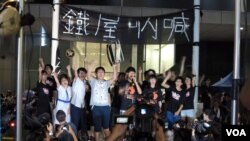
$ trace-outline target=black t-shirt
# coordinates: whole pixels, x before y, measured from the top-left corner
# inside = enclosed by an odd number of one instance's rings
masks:
[[[148,88],[150,85],[148,81],[146,80],[145,79],[142,83],[142,86],[141,87],[144,92],[144,89]]]
[[[191,87],[185,91],[185,98],[183,108],[183,110],[192,109],[194,109],[194,102],[195,88],[193,87]]]
[[[158,108],[160,108],[158,102],[162,101],[163,98],[161,89],[158,87],[153,88],[149,87],[148,87],[144,89],[143,94],[144,94],[146,99],[153,101],[154,104],[152,104],[154,107],[155,112],[159,112],[160,109]]]
[[[113,94],[111,106],[115,108],[120,109],[121,103],[121,96],[119,94],[119,90],[120,84],[118,81],[114,87],[114,94]]]
[[[165,100],[167,103],[170,99],[171,95],[171,89],[166,89],[165,87]],[[170,80],[169,79],[167,83],[171,86],[169,87],[174,87],[175,85],[175,81]]]
[[[37,104],[37,115],[39,115],[45,113],[51,114],[50,107],[50,103],[49,90],[49,86],[46,84],[41,83],[43,82],[38,82],[37,85],[37,93],[38,97]]]
[[[52,102],[53,95],[53,91],[57,90],[57,88],[55,80],[53,77],[48,77],[46,83],[47,84],[49,88],[49,92],[50,102]]]
[[[126,110],[135,103],[136,97],[137,93],[138,94],[135,84],[132,82],[130,82],[126,80],[125,82],[121,82],[126,84],[126,86],[122,86],[119,88],[123,88],[128,87],[127,93],[121,94],[120,93],[121,97],[121,105],[120,110]]]
[[[205,85],[201,86],[200,90],[201,88],[201,101],[202,101],[204,105],[204,109],[209,109],[211,106],[211,101],[209,96],[209,92],[210,94],[212,90],[211,89],[211,88]]]
[[[175,113],[179,108],[181,104],[183,104],[185,96],[185,91],[183,90],[179,91],[175,89],[177,88],[173,87],[170,87],[169,89],[171,93],[170,94],[170,99],[167,106],[167,111],[169,111],[173,113]]]

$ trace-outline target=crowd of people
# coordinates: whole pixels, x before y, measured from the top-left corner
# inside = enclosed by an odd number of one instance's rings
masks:
[[[143,73],[142,69],[139,69],[137,74],[135,67],[128,67],[125,72],[117,72],[117,67],[114,63],[113,70],[112,76],[109,80],[105,80],[105,69],[102,67],[96,67],[95,61],[85,60],[85,68],[81,67],[79,68],[67,66],[67,74],[54,72],[52,66],[48,64],[44,65],[43,59],[39,59],[39,78],[36,89],[37,100],[33,116],[37,118],[40,122],[44,123],[41,129],[43,132],[44,138],[48,139],[69,140],[75,141],[80,140],[93,140],[98,141],[107,139],[112,134],[111,129],[115,127],[114,122],[114,116],[119,115],[126,115],[126,111],[130,108],[143,102],[150,106],[151,109],[152,121],[149,120],[152,127],[150,136],[154,139],[156,135],[157,125],[163,126],[166,140],[191,140],[195,141],[204,140],[220,140],[220,123],[228,123],[230,118],[230,96],[228,93],[212,92],[208,79],[201,78],[198,86],[195,85],[196,77],[195,73],[188,75],[184,72],[186,58],[184,56],[181,61],[181,65],[179,73],[169,70],[163,73],[163,77],[159,77],[153,69],[149,69]],[[199,116],[195,115],[194,107],[196,103],[194,103],[195,87],[199,87],[199,101],[204,103],[203,113]],[[125,138],[130,132],[126,131],[116,140],[129,140]],[[34,140],[34,136],[28,136],[29,140]],[[126,127],[126,130],[132,130],[132,126]],[[136,124],[134,120],[131,124]],[[202,85],[203,81],[206,84]],[[72,76],[72,69],[74,75]],[[156,122],[160,124],[153,124]]]

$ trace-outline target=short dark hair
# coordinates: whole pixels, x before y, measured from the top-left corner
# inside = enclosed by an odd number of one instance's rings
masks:
[[[46,63],[45,68],[48,67],[53,71],[53,66],[51,64],[47,64]]]
[[[215,113],[210,109],[205,109],[204,112],[204,114],[208,115],[208,118],[213,121],[215,118]]]
[[[135,68],[133,67],[129,67],[126,69],[126,73],[128,73],[132,71],[132,72],[136,72]]]
[[[42,76],[43,74],[47,74],[48,73],[44,70],[41,71]]]
[[[61,84],[61,80],[64,78],[68,80],[69,80],[69,79],[68,75],[65,74],[61,74],[59,77],[59,81]]]
[[[66,115],[64,111],[62,110],[58,110],[56,114],[56,120],[57,118],[58,122],[62,122],[66,120]]]
[[[127,75],[123,72],[120,72],[118,75],[118,77],[122,76],[126,76]]]
[[[149,72],[153,72],[154,75],[156,75],[156,74],[155,70],[151,69],[147,70],[147,75]]]
[[[157,79],[157,76],[153,74],[154,75],[151,75],[150,74],[149,79],[153,79],[151,78],[156,79]]]
[[[77,73],[79,74],[81,70],[82,71],[86,73],[87,73],[87,70],[85,68],[81,67],[77,69]]]
[[[101,67],[97,67],[95,70],[95,74],[96,73],[100,70],[103,70],[105,73],[105,69],[104,68],[100,66]]]
[[[184,82],[183,77],[179,76],[177,78],[176,76],[175,83],[177,80],[181,80],[183,84]]]
[[[49,123],[51,119],[51,117],[49,113],[44,113],[38,116],[38,121],[44,126],[48,124],[49,124]]]

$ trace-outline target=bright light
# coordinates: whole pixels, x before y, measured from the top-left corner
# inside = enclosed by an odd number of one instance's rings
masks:
[[[240,30],[244,30],[244,28],[242,27],[240,27]]]
[[[15,127],[15,123],[13,122],[11,122],[10,126],[13,127]]]

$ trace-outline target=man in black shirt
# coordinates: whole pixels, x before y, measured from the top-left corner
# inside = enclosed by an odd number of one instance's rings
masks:
[[[134,104],[136,99],[135,99],[137,94],[142,94],[142,91],[137,81],[136,80],[135,73],[135,69],[133,67],[129,67],[126,71],[126,78],[125,82],[121,82],[123,83],[119,89],[119,94],[120,94],[122,98],[121,97],[121,102],[120,113],[123,114],[128,108]]]
[[[40,67],[39,68],[39,82],[37,84],[37,92],[38,96],[37,105],[37,115],[40,115],[44,113],[47,113],[51,115],[50,102],[49,91],[49,87],[46,83],[47,79],[47,72],[42,69],[44,68]]]

